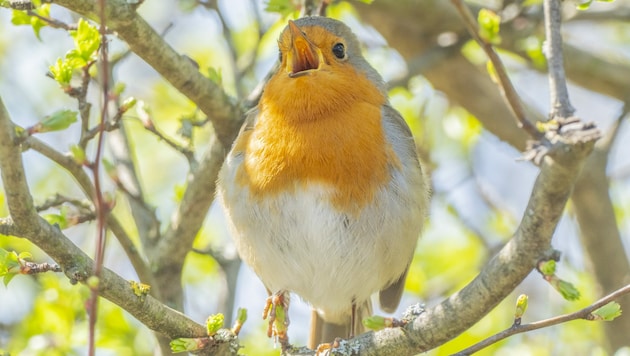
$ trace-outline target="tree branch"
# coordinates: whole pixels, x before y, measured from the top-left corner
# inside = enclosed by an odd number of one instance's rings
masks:
[[[551,107],[550,118],[567,118],[573,115],[575,110],[571,105],[569,98],[565,75],[564,66],[561,27],[562,16],[561,9],[561,5],[559,0],[544,0],[544,19],[546,36],[546,40],[543,46],[543,51],[547,59],[549,74],[549,79],[551,102]]]
[[[630,293],[630,285],[627,285],[604,297],[587,307],[573,313],[566,314],[543,320],[527,324],[515,324],[511,327],[455,354],[457,356],[463,356],[470,355],[506,338],[518,334],[543,328],[552,326],[579,319],[590,320],[594,320],[592,313],[596,310],[613,301],[617,300],[623,296]]]
[[[484,51],[493,65],[499,82],[499,86],[505,98],[517,119],[519,127],[523,129],[533,138],[538,140],[543,136],[527,118],[525,111],[522,106],[520,99],[513,85],[501,60],[491,44],[482,39],[478,32],[478,25],[467,6],[460,0],[451,0],[462,17],[463,21],[467,28],[469,33]]]

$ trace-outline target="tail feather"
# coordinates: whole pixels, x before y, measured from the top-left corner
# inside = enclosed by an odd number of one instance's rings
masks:
[[[316,310],[312,310],[312,315],[310,332],[308,344],[308,348],[315,349],[319,345],[325,343],[331,343],[337,338],[347,338],[351,335],[358,335],[367,331],[362,322],[364,318],[371,316],[372,312],[371,303],[369,300],[356,307],[354,328],[351,327],[351,317],[347,316],[347,321],[341,324],[325,321]]]

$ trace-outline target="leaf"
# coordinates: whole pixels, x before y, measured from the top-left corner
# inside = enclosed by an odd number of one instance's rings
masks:
[[[527,309],[528,305],[528,296],[524,294],[521,294],[518,298],[517,300],[515,314],[515,319],[520,319],[524,314]]]
[[[221,68],[217,69],[213,67],[209,67],[208,70],[208,75],[209,79],[215,83],[220,86],[222,85],[222,75]]]
[[[32,254],[30,252],[24,251],[25,252],[21,252],[18,254],[18,258],[22,260],[31,260],[32,258]]]
[[[31,16],[30,23],[37,38],[41,40],[40,36],[40,32],[41,28],[47,26],[47,23],[41,19],[35,16]],[[50,17],[50,4],[45,4],[38,8],[35,12],[40,15],[47,18]]]
[[[96,50],[100,47],[101,39],[98,29],[82,18],[78,21],[77,30],[69,31],[74,40],[76,50],[78,54],[85,62],[89,62],[95,55]]]
[[[480,37],[488,43],[497,45],[501,42],[501,38],[499,35],[500,25],[501,19],[499,15],[492,11],[487,9],[483,9],[478,12],[479,33]]]
[[[83,165],[87,163],[87,160],[85,152],[79,145],[75,144],[74,144],[70,146],[70,152],[73,159],[77,164]]]
[[[224,323],[224,315],[221,313],[220,313],[209,316],[206,321],[207,333],[208,336],[212,336],[217,333],[217,331],[221,329],[223,327]]]
[[[591,313],[595,318],[595,320],[611,321],[618,317],[622,314],[621,306],[616,302],[613,301],[599,308]]]
[[[560,292],[564,299],[572,301],[578,300],[580,297],[580,293],[574,285],[558,278],[557,283],[552,283],[553,286]]]
[[[51,225],[56,225],[62,230],[68,227],[68,222],[65,216],[61,214],[47,214],[42,217]]]
[[[131,288],[135,295],[139,297],[145,297],[149,292],[151,288],[150,285],[142,283],[137,282],[132,280],[130,283]]]
[[[76,69],[81,68],[87,65],[87,61],[83,57],[81,53],[76,49],[71,49],[73,50],[68,51],[65,56],[65,61],[67,66],[73,69]]]
[[[26,12],[17,10],[13,10],[12,13],[11,23],[15,25],[30,25],[30,17]]]
[[[3,282],[6,288],[7,285],[8,287],[9,282],[18,274],[15,273],[7,273],[9,274],[5,274],[3,278]]]
[[[554,260],[549,260],[547,261],[543,261],[539,263],[538,268],[543,275],[546,276],[551,276],[555,274],[556,268],[556,261]]]
[[[66,109],[62,109],[57,111],[50,115],[45,117],[44,120],[37,124],[37,128],[36,132],[43,132],[58,131],[63,130],[67,128],[73,123],[77,121],[77,113],[78,112]]]
[[[283,17],[288,15],[298,10],[294,3],[290,0],[270,0],[266,2],[265,12],[271,12],[280,13]]]
[[[63,60],[60,58],[58,58],[54,65],[49,66],[50,73],[52,74],[54,80],[59,83],[63,87],[68,87],[72,78],[73,67],[69,65],[68,61]]]
[[[585,10],[589,9],[591,4],[592,4],[593,0],[588,0],[586,1],[576,5],[576,8],[579,10]]]
[[[362,324],[367,328],[371,330],[377,331],[387,327],[387,324],[386,320],[387,318],[380,316],[376,315],[372,315],[374,316],[367,317],[362,320]]]
[[[135,106],[137,102],[137,99],[134,97],[127,97],[129,98],[125,99],[119,108],[120,111],[124,113]]]
[[[179,338],[177,339],[171,340],[170,345],[171,351],[175,353],[200,350],[204,348],[208,343],[208,338]]]

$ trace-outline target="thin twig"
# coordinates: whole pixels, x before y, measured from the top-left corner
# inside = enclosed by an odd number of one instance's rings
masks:
[[[198,163],[195,157],[195,152],[179,143],[171,139],[158,130],[150,116],[148,112],[144,110],[138,110],[139,120],[147,131],[153,134],[172,148],[185,156],[191,168],[196,169]]]
[[[83,201],[65,196],[61,194],[57,193],[56,194],[46,199],[42,204],[36,205],[36,210],[39,212],[44,211],[48,209],[62,205],[65,203],[69,203],[79,208],[87,210],[91,210],[92,206],[87,201]]]
[[[544,0],[544,19],[546,36],[546,40],[543,46],[543,51],[547,59],[548,64],[551,106],[550,118],[567,118],[573,115],[575,111],[570,102],[567,87],[563,61],[561,25],[562,18],[560,0]]]
[[[509,78],[506,70],[500,58],[493,48],[491,44],[482,39],[478,32],[478,25],[471,12],[468,7],[464,4],[462,0],[451,0],[454,5],[460,14],[467,29],[470,34],[485,52],[493,65],[497,76],[502,93],[514,114],[517,120],[518,126],[526,131],[529,135],[538,140],[543,137],[542,133],[527,119],[525,111],[522,106],[519,96]]]
[[[97,219],[97,236],[94,260],[94,265],[93,274],[96,278],[100,278],[103,270],[106,240],[105,236],[106,232],[106,221],[109,209],[104,200],[101,184],[100,170],[105,130],[104,132],[105,123],[108,122],[109,86],[109,80],[108,45],[106,33],[106,23],[105,0],[99,0],[99,18],[100,22],[99,31],[101,38],[100,56],[102,79],[101,87],[103,100],[100,118],[99,132],[94,163],[92,167],[95,197],[94,199],[95,203]],[[91,296],[87,306],[89,318],[89,342],[88,355],[95,356],[95,344],[96,338],[95,329],[97,317],[99,289],[98,284],[96,286],[90,285]]]
[[[63,29],[67,31],[76,30],[78,25],[74,24],[70,25],[59,20],[43,16],[39,14],[32,10],[28,10],[26,13],[30,16],[35,17],[41,20],[46,23],[49,27],[60,29]]]
[[[625,295],[630,293],[630,285],[626,285],[602,298],[589,306],[573,313],[566,314],[543,320],[527,324],[513,325],[510,328],[496,334],[470,347],[453,355],[462,356],[469,355],[485,348],[493,344],[510,336],[559,324],[578,319],[591,320],[596,320],[592,312],[611,302],[616,300]]]

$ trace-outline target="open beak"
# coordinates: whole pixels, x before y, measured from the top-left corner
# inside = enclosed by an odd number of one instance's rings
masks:
[[[288,54],[287,66],[286,69],[290,77],[295,77],[307,74],[311,71],[319,69],[321,63],[323,59],[320,51],[305,35],[293,21],[289,20],[289,24],[288,24],[291,36],[291,48]]]

